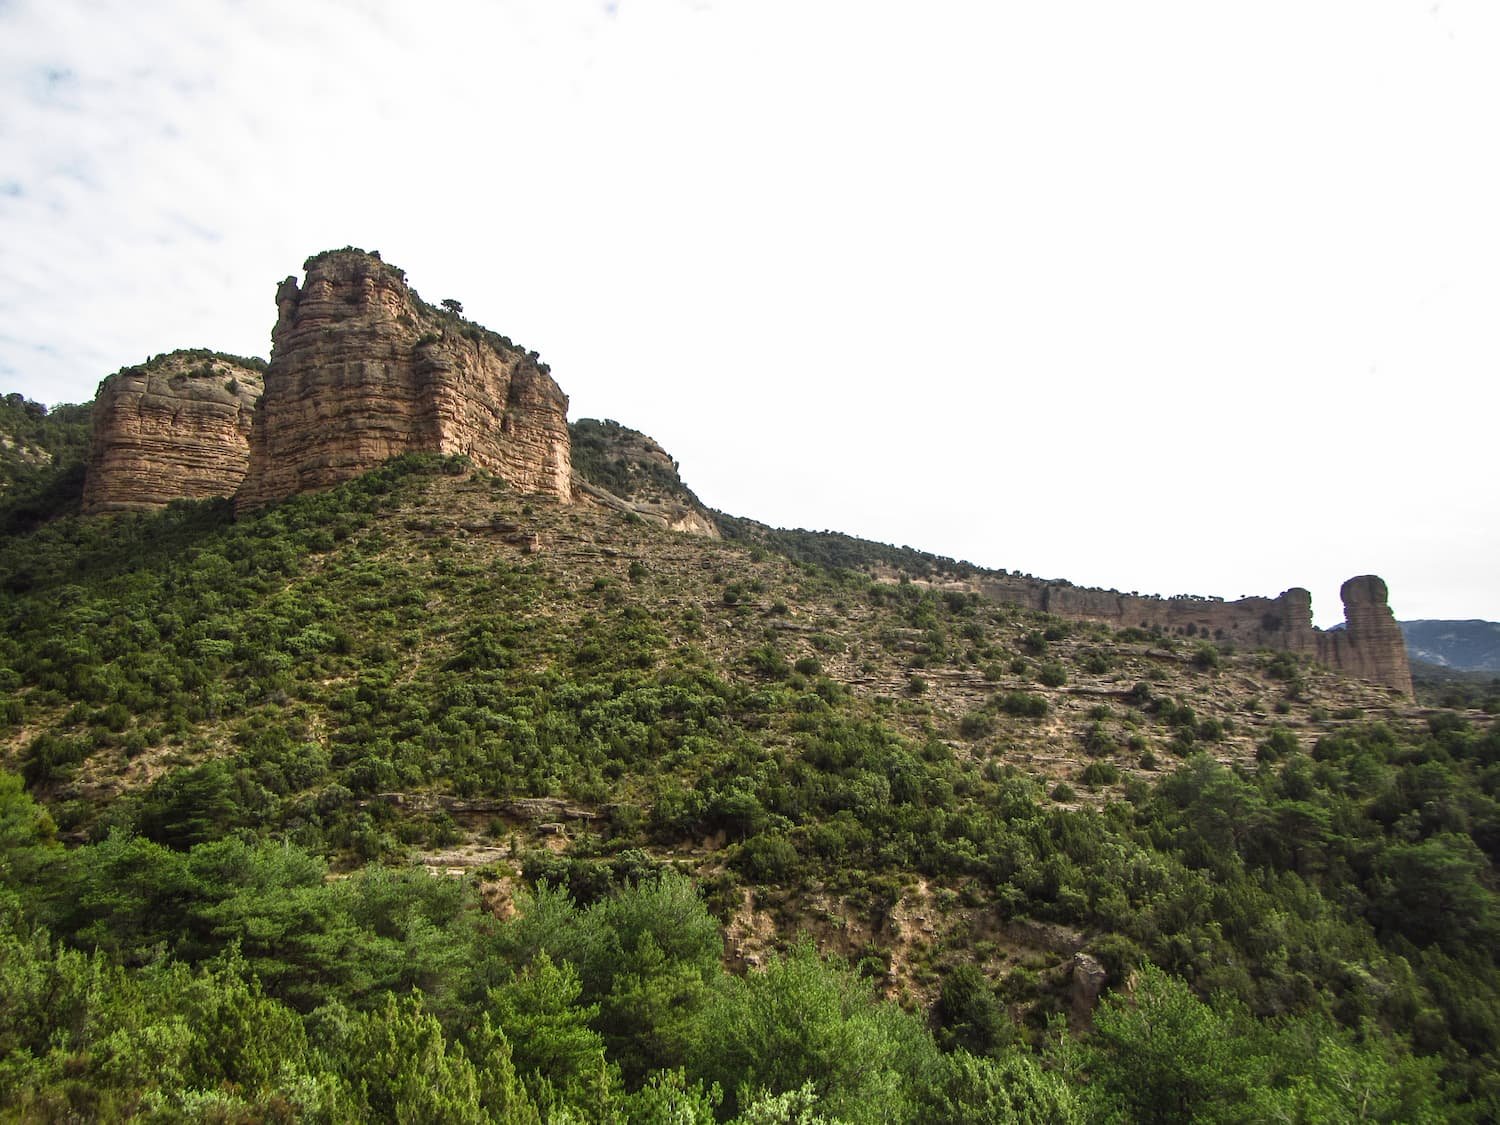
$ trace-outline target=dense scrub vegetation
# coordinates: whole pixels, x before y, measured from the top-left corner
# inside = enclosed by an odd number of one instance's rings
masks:
[[[897,547],[837,532],[774,528],[754,520],[716,512],[715,517],[724,536],[731,540],[771,548],[797,561],[825,567],[860,571],[882,566],[900,570],[916,578],[942,574],[964,577],[977,570],[973,565],[906,546]]]
[[[1465,708],[1481,709],[1492,715],[1500,715],[1500,677],[1492,672],[1476,672],[1456,670],[1413,660],[1412,665],[1413,682],[1418,700],[1429,706],[1460,709]]]
[[[1482,717],[1442,711],[1417,720],[1271,727],[1245,761],[1216,761],[1226,723],[1186,689],[1227,674],[1219,655],[1182,654],[1180,680],[1142,681],[1091,707],[1070,749],[1098,798],[1082,804],[1005,760],[1012,732],[1053,723],[1076,682],[1139,659],[1108,638],[955,596],[811,565],[713,570],[747,548],[672,545],[701,586],[669,585],[667,565],[580,552],[592,570],[519,550],[456,534],[447,487],[573,536],[579,528],[454,461],[403,459],[347,485],[234,522],[224,504],[180,504],[159,515],[60,520],[0,545],[0,730],[17,773],[0,780],[0,992],[0,1090],[20,1117],[154,1115],[172,1119],[737,1120],[1482,1120],[1496,1115],[1500,1004],[1495,868],[1500,839],[1500,729]],[[786,940],[756,968],[729,973],[722,933],[749,912],[776,920]],[[927,703],[928,679],[958,671],[996,690],[949,727]],[[406,860],[479,839],[496,858],[464,880],[428,874]],[[1111,988],[1089,1022],[1075,1009],[1074,950],[1103,963]],[[870,622],[868,638],[784,624],[811,601]],[[886,644],[906,662],[899,693],[855,689]],[[1065,935],[1060,957],[1005,946],[1020,924]],[[536,797],[554,801],[565,837],[542,835],[513,808]],[[1304,690],[1296,660],[1264,660],[1268,683]],[[946,921],[926,942],[912,902]],[[796,930],[817,934],[849,957],[822,956]],[[495,888],[515,888],[497,916]]]
[[[76,511],[82,495],[84,467],[89,441],[91,410],[90,404],[49,407],[13,393],[0,397],[0,534],[13,534],[30,529],[46,519],[67,511]]]
[[[569,424],[572,463],[575,471],[589,482],[621,497],[631,499],[642,493],[648,496],[671,496],[691,505],[699,505],[700,501],[681,479],[674,462],[666,463],[641,454],[650,438],[612,420],[580,419]]]

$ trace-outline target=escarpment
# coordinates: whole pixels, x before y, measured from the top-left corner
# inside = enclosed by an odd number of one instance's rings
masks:
[[[249,470],[236,498],[237,510],[251,509],[302,492],[325,488],[360,474],[393,457],[412,452],[462,454],[523,492],[549,495],[565,503],[572,497],[567,399],[536,356],[460,317],[457,306],[444,312],[425,304],[407,284],[403,272],[362,251],[344,250],[309,258],[303,285],[289,277],[278,289],[271,361],[251,432]]]
[[[992,599],[1074,619],[1103,621],[1120,628],[1138,627],[1254,648],[1267,648],[1307,654],[1328,667],[1414,695],[1405,641],[1388,603],[1384,580],[1372,575],[1349,579],[1341,590],[1346,619],[1344,628],[1324,632],[1312,624],[1311,593],[1296,586],[1274,598],[1250,597],[1233,601],[1195,597],[1160,597],[1073,586],[1064,582],[1049,582],[1027,576],[1001,573],[983,576],[976,583],[979,592]]]
[[[85,514],[158,509],[177,499],[202,499],[233,496],[246,474],[249,462],[249,438],[254,405],[262,391],[262,370],[252,362],[198,349],[161,355],[143,365],[126,368],[102,381],[96,397],[82,505]]]
[[[664,528],[719,538],[721,524],[682,482],[674,460],[652,438],[611,421],[567,423],[568,400],[535,354],[463,318],[456,301],[432,308],[407,285],[404,272],[363,251],[344,249],[308,258],[303,283],[289,277],[279,286],[270,367],[204,351],[178,352],[120,372],[100,385],[83,500],[85,513],[160,508],[174,500],[233,496],[238,512],[334,485],[404,453],[458,454],[501,477],[518,492],[614,508]],[[958,585],[997,601],[1077,619],[1162,631],[1246,647],[1298,651],[1336,670],[1414,695],[1404,639],[1388,605],[1385,582],[1373,575],[1351,579],[1343,587],[1346,627],[1325,632],[1312,626],[1311,594],[1295,587],[1274,598],[1165,598],[1080,587],[1002,571],[974,574],[971,567]],[[734,519],[724,516],[723,533],[743,539]]]

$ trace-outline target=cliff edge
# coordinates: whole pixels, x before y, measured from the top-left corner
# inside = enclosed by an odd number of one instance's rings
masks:
[[[581,419],[570,426],[575,495],[636,516],[652,524],[674,530],[718,539],[721,532],[713,515],[680,478],[677,463],[652,437],[611,420]]]
[[[249,461],[249,438],[254,404],[262,393],[262,364],[203,350],[184,350],[158,356],[144,364],[123,369],[101,382],[95,399],[82,505],[84,514],[161,509],[175,499],[204,499],[233,496],[246,474]]]
[[[404,272],[363,251],[347,249],[319,254],[306,261],[304,282],[288,277],[277,290],[278,319],[273,330],[271,362],[251,430],[249,468],[235,501],[237,510],[252,509],[298,493],[329,487],[407,452],[466,454],[476,466],[494,471],[519,491],[548,495],[566,504],[572,496],[567,399],[536,355],[462,318],[455,302],[442,311],[424,303],[406,283]]]
[[[994,600],[1074,619],[1103,621],[1120,628],[1137,627],[1249,647],[1292,651],[1309,655],[1322,664],[1350,675],[1394,688],[1410,698],[1415,698],[1405,640],[1390,608],[1386,583],[1374,574],[1349,579],[1340,590],[1346,616],[1344,628],[1324,631],[1312,625],[1311,592],[1296,586],[1274,598],[1252,597],[1232,601],[1203,597],[1161,597],[1075,586],[1016,574],[987,574],[973,583],[978,592]]]
[[[1345,612],[1345,629],[1316,632],[1316,656],[1320,662],[1354,676],[1392,686],[1414,699],[1415,693],[1404,635],[1389,606],[1387,584],[1377,575],[1352,577],[1342,585],[1340,593]]]

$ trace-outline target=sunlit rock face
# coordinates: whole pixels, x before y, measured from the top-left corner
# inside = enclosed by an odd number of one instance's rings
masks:
[[[100,384],[93,409],[93,424],[82,506],[87,514],[163,508],[175,499],[199,500],[234,495],[249,466],[249,441],[254,405],[262,392],[262,375],[259,369],[233,358],[198,350],[173,352],[111,375]]]
[[[325,488],[360,474],[390,458],[412,451],[467,455],[477,467],[493,471],[518,490],[569,502],[572,494],[566,398],[537,356],[451,312],[429,307],[407,286],[403,272],[360,250],[323,253],[308,260],[303,284],[290,277],[278,288],[271,363],[251,431],[249,471],[236,498],[237,510],[251,509],[301,492]]]

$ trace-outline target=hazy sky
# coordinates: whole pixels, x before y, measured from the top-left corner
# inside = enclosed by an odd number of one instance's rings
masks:
[[[1491,0],[1363,0],[908,3],[741,0],[417,4],[377,0],[0,0],[0,388],[49,402],[87,400],[102,376],[151,354],[189,345],[266,355],[277,283],[317,250],[351,244],[382,251],[429,301],[458,297],[470,317],[542,353],[580,416],[608,416],[658,437],[707,504],[779,525],[832,528],[1038,575],[1144,592],[1237,595],[1309,586],[1320,624],[1337,622],[1339,582],[1366,571],[1386,577],[1398,617],[1500,617],[1500,103],[1500,5]]]

